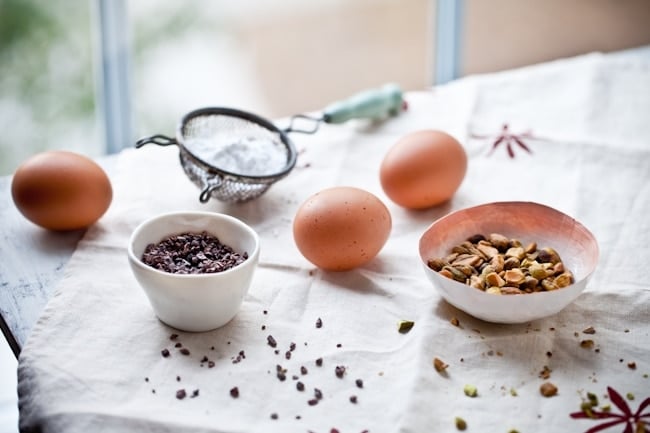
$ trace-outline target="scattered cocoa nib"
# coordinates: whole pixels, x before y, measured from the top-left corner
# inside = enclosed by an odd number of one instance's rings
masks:
[[[191,398],[194,398],[199,396],[199,391],[200,390],[196,389],[192,392]]]
[[[170,356],[170,353],[168,349],[163,349],[161,352],[162,357],[166,358]]]
[[[209,361],[209,358],[208,360],[207,356],[204,355],[200,362],[203,363],[205,363]]]
[[[291,351],[287,351],[285,354],[285,358],[288,360],[291,359]]]
[[[296,348],[296,344],[295,342],[291,342],[289,348],[290,351],[294,351]]]
[[[185,389],[178,389],[176,393],[176,398],[180,400],[184,399],[186,396],[187,395]]]
[[[305,387],[303,383],[299,381],[296,383],[296,387],[298,391],[304,391]]]
[[[351,395],[349,399],[351,403],[356,404],[358,400],[356,395]]]
[[[209,362],[208,360],[208,368],[213,368],[215,366],[215,362],[210,360]]]
[[[174,345],[175,348],[178,348],[182,347],[182,343],[179,342]]]
[[[175,340],[177,339],[179,335],[175,333],[170,335],[170,340]]]
[[[323,399],[323,395],[321,390],[317,388],[314,388],[314,395],[316,399],[321,400]]]
[[[635,370],[636,368],[636,363],[634,362],[629,362],[627,365],[629,369]]]
[[[336,347],[339,348],[343,347],[342,346],[342,344],[341,343],[337,343]]]
[[[182,348],[181,350],[180,348],[180,353],[187,356],[190,355],[190,351],[186,348]]]
[[[335,375],[339,378],[343,378],[344,374],[345,376],[346,368],[343,366],[336,366],[335,369]]]
[[[308,372],[307,368],[305,366],[301,366],[300,369],[300,371],[302,375],[306,375]]]
[[[176,377],[176,381],[179,382],[181,381],[181,377],[177,375]]]
[[[308,404],[311,406],[313,406],[317,404],[318,404],[318,400],[314,398],[309,400],[308,399]]]
[[[540,393],[545,397],[551,397],[556,395],[558,391],[558,388],[553,384],[549,382],[544,382],[540,387]]]
[[[322,318],[318,318],[316,321],[316,325],[315,323],[316,328],[322,328],[323,324],[322,320],[320,319]]]
[[[591,326],[581,331],[585,334],[587,334],[592,335],[596,333],[595,329]]]
[[[240,397],[239,396],[239,391],[238,387],[234,387],[230,389],[230,393],[231,397],[236,398]]]
[[[279,418],[278,414],[276,413],[272,413],[270,416],[271,419],[276,420]]]
[[[267,344],[273,348],[277,347],[277,343],[273,336],[271,335],[270,334],[267,338]]]
[[[358,388],[363,388],[363,380],[361,379],[357,379],[356,378],[355,383]]]
[[[321,366],[323,365],[323,358],[318,358],[317,360],[316,358],[315,364],[320,367]]]

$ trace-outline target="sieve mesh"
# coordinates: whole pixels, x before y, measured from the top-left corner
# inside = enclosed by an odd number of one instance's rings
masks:
[[[201,201],[205,202],[211,197],[228,202],[241,202],[253,199],[261,195],[275,182],[288,174],[295,164],[296,154],[293,146],[285,134],[270,123],[249,113],[231,109],[206,109],[192,112],[182,120],[178,133],[181,165],[188,176],[196,185],[202,188]]]

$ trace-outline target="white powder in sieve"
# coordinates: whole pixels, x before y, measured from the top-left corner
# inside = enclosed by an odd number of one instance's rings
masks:
[[[186,140],[185,145],[189,151],[207,163],[215,167],[235,174],[259,176],[276,174],[285,168],[287,161],[287,150],[283,143],[275,141],[269,138],[259,137],[228,137],[221,136],[210,138],[194,138]]]

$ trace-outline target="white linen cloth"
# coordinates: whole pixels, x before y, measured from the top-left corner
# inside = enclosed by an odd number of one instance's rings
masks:
[[[650,51],[646,48],[620,54],[593,54],[497,74],[469,77],[429,91],[407,93],[408,111],[377,126],[355,121],[343,126],[323,125],[315,136],[291,135],[301,152],[296,169],[259,199],[245,204],[199,203],[199,190],[185,177],[178,160],[178,149],[153,146],[121,152],[113,181],[114,200],[108,212],[83,238],[66,269],[64,278],[33,331],[18,360],[20,425],[22,431],[65,432],[109,431],[238,432],[389,432],[455,431],[455,416],[465,419],[469,431],[583,431],[613,419],[573,419],[588,391],[593,393],[617,415],[623,411],[607,397],[608,386],[621,394],[633,413],[650,394],[650,276]],[[444,302],[425,278],[418,255],[418,239],[431,222],[451,211],[496,200],[527,200],[550,205],[578,219],[597,236],[602,260],[587,289],[575,302],[555,316],[523,325],[496,325],[476,320]],[[158,321],[127,266],[126,247],[131,231],[144,219],[166,211],[195,209],[223,212],[238,217],[256,229],[261,238],[260,264],[240,312],[227,326],[211,332],[194,334],[175,331]],[[310,194],[337,185],[357,186],[376,194],[388,206],[394,220],[392,233],[382,252],[365,267],[342,273],[322,272],[305,260],[294,245],[291,226],[297,208]],[[396,206],[382,193],[378,177],[379,165],[388,148],[407,133],[424,128],[443,129],[460,139],[469,154],[468,174],[452,201],[426,211],[409,211]],[[502,145],[490,153],[493,140],[472,138],[471,134],[496,135],[506,122],[513,134],[529,130],[537,139],[525,139],[532,154],[515,145],[513,159]],[[546,365],[559,392],[554,398],[540,396],[541,372]],[[431,362],[435,356],[449,364],[446,376],[436,372]],[[410,333],[399,334],[396,324],[404,319],[416,322]],[[467,383],[478,387],[478,396],[470,399],[462,390]],[[275,377],[277,364],[288,370],[285,382]],[[277,339],[279,354],[266,344],[268,334]],[[315,387],[321,390],[324,398],[310,407]],[[594,348],[579,347],[583,339],[594,339]],[[342,380],[334,374],[339,364],[347,369]],[[305,391],[297,391],[295,375],[305,384]],[[175,397],[179,388],[189,393],[182,401]],[[284,357],[292,342],[296,344],[289,360]],[[176,341],[191,352],[181,356]],[[624,431],[624,422],[606,431]],[[593,336],[581,333],[588,326],[595,329]],[[233,386],[239,389],[238,399],[229,395]],[[172,356],[160,356],[166,347]],[[449,322],[456,316],[459,328]]]

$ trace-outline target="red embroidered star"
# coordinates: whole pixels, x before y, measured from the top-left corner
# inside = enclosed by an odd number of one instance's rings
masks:
[[[504,124],[500,133],[496,135],[488,135],[470,134],[471,138],[484,139],[495,139],[488,155],[489,157],[501,144],[505,145],[509,158],[515,158],[514,146],[516,145],[528,153],[533,153],[527,144],[525,144],[524,139],[535,139],[535,137],[528,131],[518,134],[514,134],[509,131],[509,124]]]

